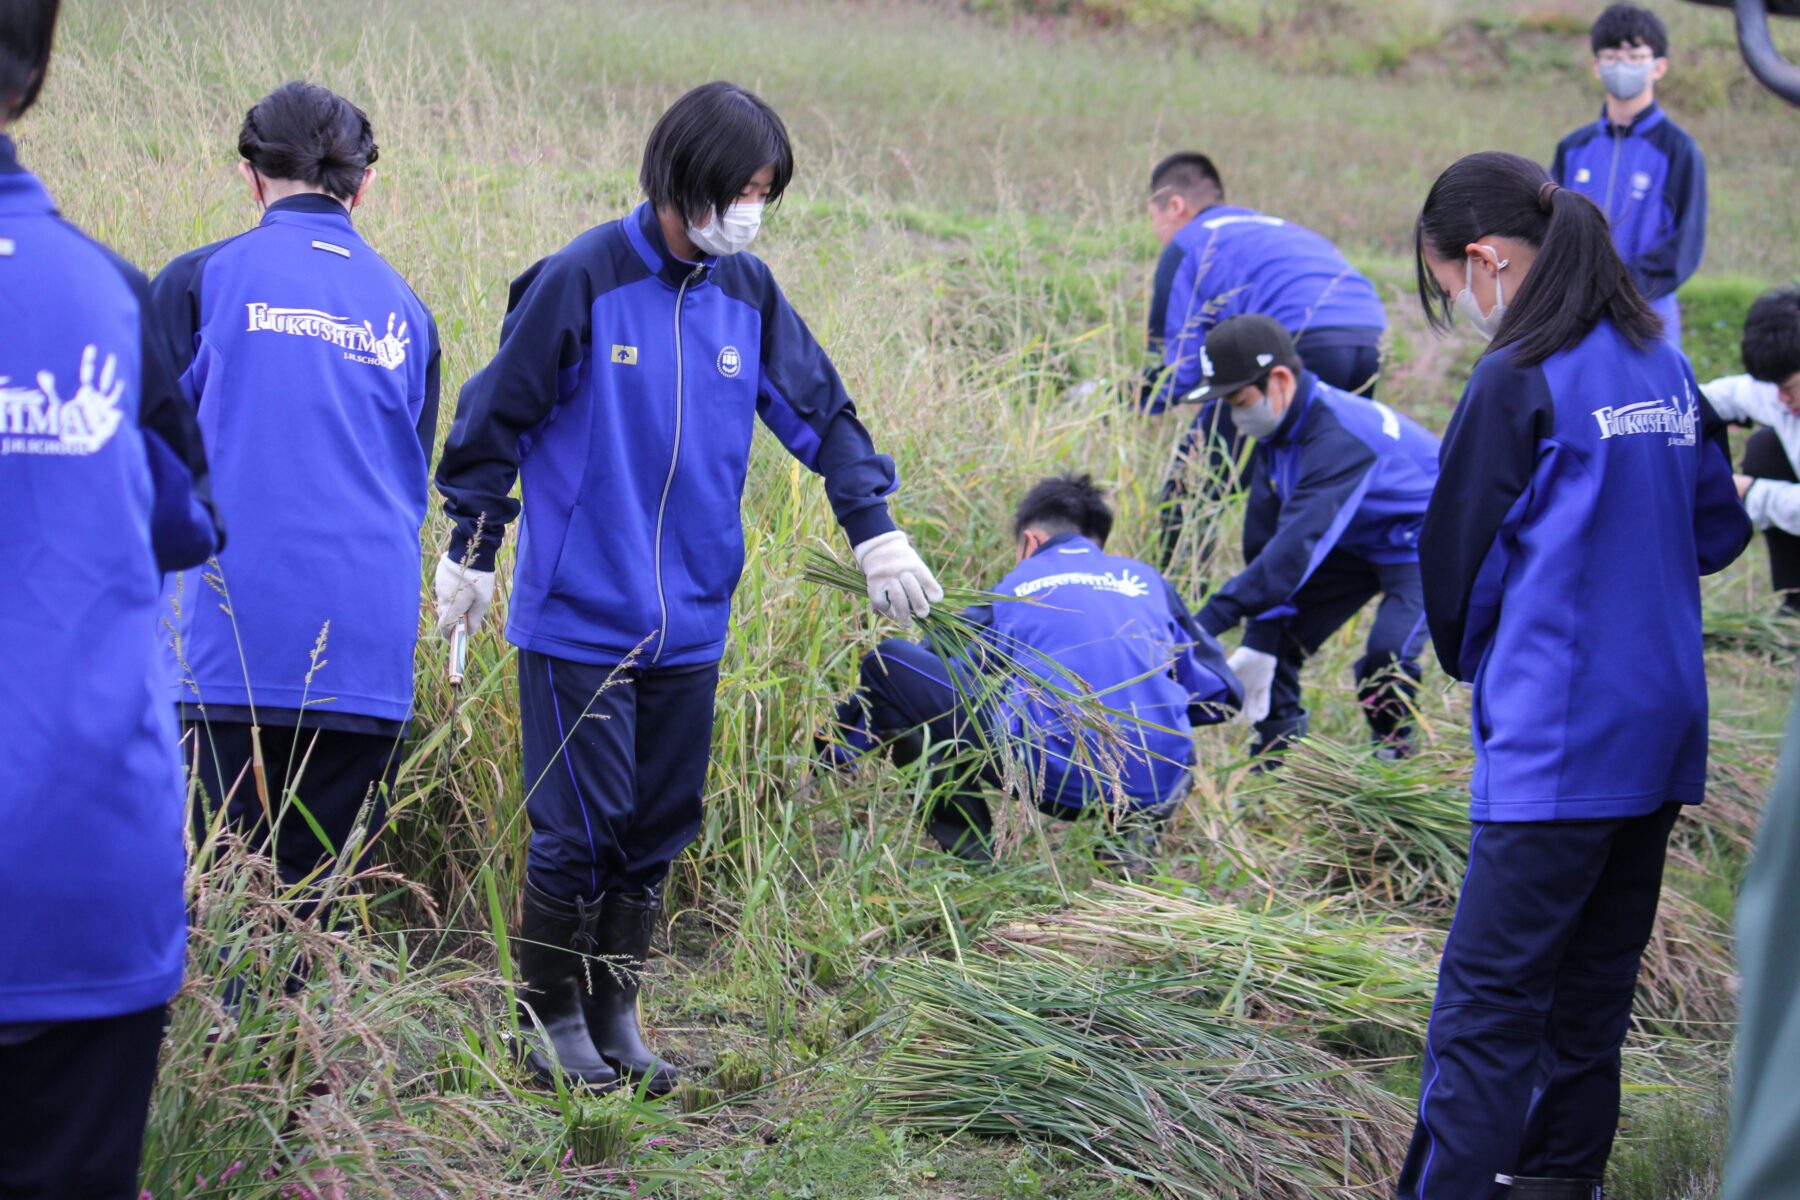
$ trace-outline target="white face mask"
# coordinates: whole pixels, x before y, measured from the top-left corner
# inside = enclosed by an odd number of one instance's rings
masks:
[[[717,256],[729,256],[744,250],[754,239],[759,231],[765,206],[765,201],[739,201],[729,205],[722,218],[715,212],[713,219],[703,228],[688,224],[687,233],[697,247],[706,253]]]
[[[1473,257],[1465,259],[1465,287],[1454,299],[1455,308],[1467,318],[1475,330],[1485,339],[1491,341],[1497,334],[1503,322],[1507,307],[1503,297],[1503,289],[1498,272],[1508,266],[1510,260],[1500,259],[1497,266],[1495,283],[1496,301],[1489,313],[1483,314],[1472,292],[1473,268]]]
[[[1257,403],[1246,406],[1232,406],[1231,413],[1233,423],[1238,430],[1247,436],[1261,440],[1271,437],[1279,428],[1286,414],[1285,410],[1278,413],[1274,410],[1266,384]]]

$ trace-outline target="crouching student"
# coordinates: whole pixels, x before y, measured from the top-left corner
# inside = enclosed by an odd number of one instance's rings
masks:
[[[0,725],[7,737],[0,765],[0,908],[8,917],[0,954],[0,1195],[12,1200],[131,1200],[137,1196],[140,1154],[167,1006],[182,981],[186,938],[181,770],[167,668],[157,638],[160,572],[195,565],[217,549],[198,432],[155,333],[146,279],[61,218],[43,184],[18,163],[12,142],[0,135],[0,412],[0,502],[8,513],[9,600],[0,615]],[[0,0],[0,129],[30,108],[46,75],[58,5],[55,0]]]
[[[862,661],[859,690],[839,706],[836,727],[819,748],[826,765],[843,768],[885,742],[898,762],[915,761],[929,746],[940,758],[947,793],[926,816],[928,831],[945,850],[974,862],[991,860],[993,820],[982,790],[1001,782],[996,753],[1012,754],[1023,777],[1042,787],[1039,808],[1061,820],[1124,803],[1125,865],[1139,867],[1155,847],[1157,829],[1188,789],[1194,758],[1190,728],[1223,720],[1240,704],[1241,690],[1216,642],[1195,625],[1179,595],[1152,567],[1104,552],[1114,517],[1103,495],[1087,476],[1061,476],[1039,482],[1018,505],[1013,523],[1019,564],[993,590],[1020,600],[979,606],[967,611],[997,654],[1058,688],[1093,693],[1106,709],[1129,714],[1106,729],[1084,728],[1048,693],[1017,679],[983,682],[981,663],[943,657],[929,645],[888,639]]]
[[[556,1070],[595,1088],[626,1081],[658,1095],[674,1089],[677,1071],[646,1045],[639,1022],[640,984],[669,866],[700,831],[718,672],[744,555],[742,502],[756,418],[817,474],[866,577],[874,608],[905,624],[943,593],[887,510],[897,480],[891,460],[877,453],[834,367],[759,258],[744,252],[792,176],[793,155],[783,122],[758,96],[718,81],[689,91],[658,120],[644,151],[640,179],[647,201],[625,217],[589,230],[514,281],[496,356],[465,385],[436,479],[456,530],[436,576],[440,631],[482,620],[494,590],[494,562],[506,524],[522,511],[511,487],[522,484],[523,518],[506,635],[518,650],[526,807],[532,829],[519,946],[530,1068],[547,1083]]]
[[[1255,754],[1278,751],[1306,733],[1310,721],[1302,703],[1300,675],[1305,661],[1377,595],[1381,600],[1363,657],[1355,665],[1358,696],[1379,754],[1403,758],[1411,749],[1412,713],[1425,625],[1417,546],[1420,526],[1437,474],[1437,439],[1417,423],[1378,402],[1334,389],[1303,367],[1288,331],[1266,316],[1235,317],[1215,327],[1206,340],[1209,371],[1200,391],[1229,405],[1238,429],[1257,440],[1251,461],[1243,544],[1245,568],[1208,598],[1198,615],[1199,626],[1214,638],[1247,621],[1243,642],[1229,661],[1247,691],[1243,715],[1256,728]]]
[[[269,852],[289,887],[331,864],[365,813],[368,839],[378,832],[399,765],[404,728],[411,711],[421,557],[418,540],[429,492],[427,463],[438,417],[438,348],[432,316],[400,275],[358,234],[351,215],[372,186],[377,149],[366,114],[323,87],[292,81],[251,107],[238,134],[240,169],[261,220],[248,231],[181,256],[160,272],[153,287],[172,355],[207,441],[221,504],[236,514],[231,548],[217,558],[221,597],[197,570],[171,579],[168,589],[179,680],[174,687],[203,801],[193,813],[198,841],[216,810]]]
[[[1800,288],[1784,288],[1764,294],[1750,308],[1742,336],[1741,353],[1746,374],[1722,378],[1703,385],[1703,391],[1720,418],[1728,422],[1753,422],[1762,426],[1748,438],[1735,482],[1753,523],[1763,531],[1769,555],[1773,590],[1780,594],[1783,612],[1800,615]]]
[[[1682,805],[1700,803],[1705,789],[1708,711],[1698,578],[1735,560],[1752,532],[1733,485],[1721,425],[1615,249],[1604,213],[1585,197],[1554,184],[1540,166],[1516,155],[1483,152],[1458,161],[1434,182],[1417,223],[1420,300],[1439,327],[1457,310],[1494,343],[1478,362],[1445,438],[1442,471],[1420,539],[1431,633],[1445,671],[1472,684],[1473,768],[1470,859],[1440,968],[1415,1132],[1398,1188],[1405,1200],[1487,1200],[1505,1196],[1581,1200],[1598,1196],[1619,1113],[1621,1047],[1627,1031],[1640,959],[1656,914],[1667,840]]]

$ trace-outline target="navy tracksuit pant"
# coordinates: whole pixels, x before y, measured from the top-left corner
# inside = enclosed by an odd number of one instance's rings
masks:
[[[959,813],[968,826],[991,840],[992,816],[982,792],[983,786],[999,786],[1000,776],[990,756],[958,755],[979,745],[982,734],[976,729],[965,699],[958,694],[942,659],[930,647],[898,639],[887,639],[862,661],[859,690],[838,707],[838,726],[863,750],[878,742],[889,742],[896,762],[913,762],[929,745],[940,757],[940,781],[955,782],[934,816],[953,817]],[[1078,819],[1083,810],[1046,800],[1038,807],[1056,819]]]
[[[1235,426],[1229,406],[1222,399],[1200,410],[1176,451],[1175,464],[1161,494],[1161,555],[1158,567],[1168,567],[1181,534],[1184,521],[1183,500],[1192,493],[1211,500],[1238,486],[1234,471],[1243,454],[1246,438]],[[1304,366],[1325,383],[1346,392],[1373,398],[1380,367],[1380,350],[1376,342],[1342,344],[1328,337],[1333,344],[1310,344],[1304,333],[1295,344]],[[1210,561],[1213,548],[1210,539],[1200,547],[1199,557],[1202,568]],[[1205,475],[1197,479],[1195,474],[1203,457]]]
[[[25,1026],[0,1025],[0,1169],[0,1196],[10,1200],[138,1200],[142,1145],[168,1008],[160,1006],[116,1017]]]
[[[204,840],[212,815],[223,804],[229,825],[244,836],[253,848],[274,858],[282,883],[290,887],[331,863],[354,831],[359,816],[365,818],[363,850],[355,869],[367,863],[383,826],[403,756],[404,733],[378,734],[274,725],[259,727],[265,778],[272,802],[281,803],[272,831],[252,774],[253,751],[252,726],[243,722],[211,720],[187,722],[184,729],[191,764],[201,783],[201,802],[191,814],[196,843]]]
[[[1256,727],[1263,742],[1272,742],[1293,734],[1304,720],[1300,675],[1303,664],[1332,636],[1378,595],[1381,599],[1363,657],[1356,662],[1354,672],[1364,713],[1376,741],[1403,742],[1410,736],[1411,708],[1421,674],[1419,659],[1427,634],[1419,563],[1378,564],[1341,550],[1331,552],[1292,599],[1297,614],[1276,624],[1272,639],[1269,623],[1257,622],[1247,636],[1248,643],[1277,657],[1268,717]]]
[[[700,832],[719,664],[662,669],[641,669],[583,664],[520,649],[518,654],[526,805],[532,832],[528,855],[528,876],[535,885],[561,900],[592,899],[614,889],[637,890],[661,884],[674,860]]]
[[[1656,916],[1667,842],[1680,806],[1670,804],[1644,816],[1615,820],[1522,823],[1476,822],[1468,868],[1443,956],[1428,1034],[1417,1125],[1397,1189],[1400,1200],[1487,1200],[1508,1194],[1495,1175],[1601,1179],[1618,1122],[1621,1050],[1628,1028],[1639,964]]]

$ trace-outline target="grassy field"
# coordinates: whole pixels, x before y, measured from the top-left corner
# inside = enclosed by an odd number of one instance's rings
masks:
[[[800,580],[809,548],[843,549],[818,486],[760,437],[745,507],[749,554],[723,673],[703,835],[675,869],[671,921],[646,1016],[697,1085],[666,1105],[524,1091],[508,1050],[507,942],[525,839],[511,652],[488,624],[461,697],[444,684],[440,643],[421,642],[418,718],[379,873],[340,883],[363,917],[353,937],[302,925],[262,868],[228,847],[195,879],[194,975],[177,1006],[147,1149],[145,1189],[156,1198],[302,1196],[335,1173],[348,1196],[1025,1197],[1366,1195],[1402,1152],[1435,954],[1460,870],[1468,761],[1465,696],[1432,668],[1422,704],[1427,753],[1397,768],[1333,746],[1360,736],[1350,672],[1360,626],[1333,640],[1308,677],[1319,744],[1273,780],[1249,781],[1237,728],[1201,734],[1199,784],[1175,824],[1165,876],[1139,889],[1108,887],[1092,861],[1097,832],[1008,810],[1001,866],[978,876],[923,848],[915,811],[928,780],[884,767],[842,783],[807,771],[810,733],[881,630],[858,602]],[[1164,151],[1192,145],[1219,161],[1232,195],[1329,232],[1381,286],[1394,319],[1383,397],[1441,429],[1477,347],[1428,335],[1408,290],[1411,221],[1432,177],[1461,152],[1498,147],[1543,156],[1599,103],[1583,74],[1585,7],[1562,4],[1388,6],[1225,3],[985,4],[714,2],[489,4],[468,0],[70,3],[45,101],[16,134],[68,215],[148,268],[254,220],[233,168],[236,128],[250,102],[290,76],[322,81],[367,107],[382,147],[380,178],[358,224],[438,314],[447,399],[492,350],[509,279],[536,259],[635,203],[636,156],[654,115],[687,86],[721,75],[755,87],[782,111],[797,139],[798,177],[758,246],[833,356],[903,480],[897,515],[946,581],[982,587],[1011,563],[1005,518],[1021,487],[1053,469],[1092,470],[1116,491],[1121,552],[1149,553],[1155,495],[1178,425],[1127,417],[1109,396],[1069,403],[1069,384],[1135,373],[1153,244],[1141,210],[1146,170]],[[1706,586],[1716,754],[1713,803],[1684,825],[1627,1066],[1631,1090],[1612,1194],[1634,1200],[1714,1196],[1733,988],[1728,922],[1737,877],[1774,760],[1800,636],[1772,620],[1760,550]],[[1795,118],[1738,80],[1726,16],[1664,3],[1679,38],[1670,101],[1710,158],[1713,212],[1705,271],[1683,297],[1700,377],[1733,369],[1736,322],[1756,289],[1797,272]],[[211,1040],[225,975],[250,985],[236,1031]],[[423,535],[429,562],[448,532],[435,514]]]

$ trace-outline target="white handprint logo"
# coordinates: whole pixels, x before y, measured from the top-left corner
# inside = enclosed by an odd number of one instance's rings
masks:
[[[124,416],[119,407],[126,386],[118,377],[117,357],[109,354],[96,370],[99,348],[90,344],[84,349],[79,370],[78,387],[72,398],[62,399],[53,371],[43,370],[36,372],[37,390],[0,387],[0,454],[90,455],[106,444],[117,430]],[[0,385],[9,381],[0,377]]]
[[[406,360],[406,347],[411,343],[408,334],[408,322],[400,321],[397,333],[395,327],[397,314],[390,313],[387,324],[387,334],[379,339],[373,338],[372,326],[368,326],[372,341],[372,347],[378,364],[389,370],[397,370]]]

